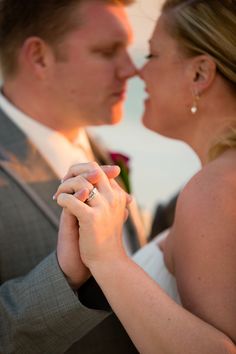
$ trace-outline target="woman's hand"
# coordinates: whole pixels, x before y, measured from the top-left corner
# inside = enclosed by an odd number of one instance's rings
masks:
[[[113,179],[109,180],[103,170],[96,163],[77,165],[76,172],[81,175],[74,178],[67,179],[59,188],[57,195],[57,200],[59,205],[65,208],[77,218],[79,223],[79,242],[81,258],[84,263],[87,267],[91,267],[94,263],[125,254],[122,244],[121,236],[123,223],[127,216],[126,205],[130,202],[131,198],[118,185]],[[97,187],[97,192],[93,199],[88,202],[87,204],[77,199],[73,193],[91,192],[92,188],[88,186],[89,181],[85,180],[86,174],[96,176],[96,183],[92,183]],[[72,175],[75,175],[75,169]]]

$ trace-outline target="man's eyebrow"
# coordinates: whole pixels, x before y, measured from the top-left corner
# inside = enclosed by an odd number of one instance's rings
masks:
[[[100,44],[96,44],[96,47],[100,48],[101,47],[108,47],[116,49],[117,48],[127,45],[127,43],[125,43],[122,41],[116,40],[118,41],[111,41],[107,40],[107,41],[100,42]]]

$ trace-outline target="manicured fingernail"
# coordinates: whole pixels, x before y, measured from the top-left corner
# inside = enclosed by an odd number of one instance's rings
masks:
[[[56,195],[54,194],[52,198],[54,200],[56,200]]]

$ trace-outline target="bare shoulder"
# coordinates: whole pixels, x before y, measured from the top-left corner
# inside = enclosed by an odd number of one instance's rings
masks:
[[[207,165],[191,179],[182,192],[178,201],[175,220],[171,234],[173,238],[173,257],[175,273],[178,286],[183,304],[186,308],[228,335],[236,342],[236,331],[235,327],[236,309],[235,303],[236,291],[235,273],[236,263],[236,150],[226,153]]]
[[[204,217],[211,218],[212,213],[219,213],[223,216],[229,218],[233,216],[232,221],[236,223],[236,205],[235,201],[236,195],[236,149],[233,155],[231,151],[225,156],[220,157],[216,160],[208,164],[190,180],[183,190],[179,198],[178,209],[179,216],[186,218],[186,212],[189,217],[193,217],[192,213],[194,212],[195,218],[198,216]]]

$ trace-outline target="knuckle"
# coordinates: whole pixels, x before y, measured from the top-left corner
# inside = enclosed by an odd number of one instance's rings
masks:
[[[87,217],[91,225],[94,225],[92,224],[96,225],[97,223],[97,218],[95,214],[93,209],[91,208],[87,210]]]
[[[75,164],[71,165],[71,167],[69,169],[68,173],[73,175],[76,171],[77,169],[77,164]]]
[[[90,162],[90,164],[91,170],[99,174],[103,173],[102,172],[102,171],[99,165],[96,161],[92,161],[94,162]]]
[[[72,163],[71,169],[73,169],[73,170],[78,168],[79,164],[78,163],[74,163],[73,165]]]
[[[89,190],[93,189],[93,185],[84,177],[79,175],[79,176],[76,177],[76,182],[78,186],[79,187],[84,188],[88,188]]]
[[[75,181],[78,183],[85,183],[86,181],[86,180],[83,176],[79,175],[78,174],[75,178]]]
[[[93,168],[98,169],[99,167],[98,163],[95,161],[93,161],[89,163],[92,169]]]
[[[113,193],[109,198],[109,204],[112,208],[113,207],[116,205],[116,199]]]
[[[59,195],[57,201],[59,205],[64,206],[68,203],[69,199],[67,194],[63,193]]]
[[[62,183],[59,187],[58,185],[57,192],[58,193],[60,193],[63,188],[63,187]]]
[[[72,179],[68,179],[68,180],[64,182],[61,186],[61,190],[63,191],[67,191],[71,190],[71,189],[73,185],[73,181]]]

